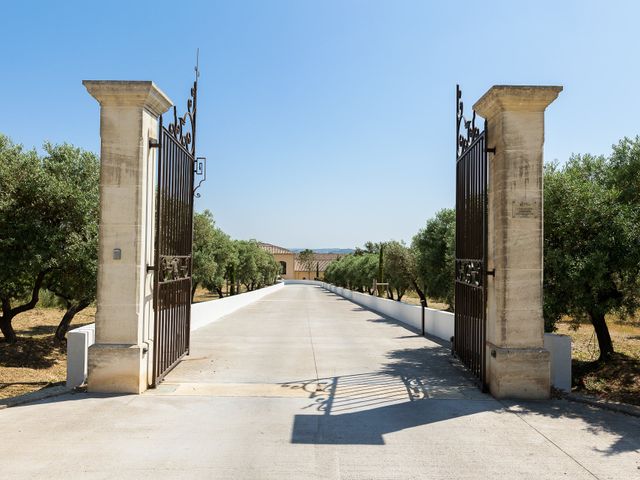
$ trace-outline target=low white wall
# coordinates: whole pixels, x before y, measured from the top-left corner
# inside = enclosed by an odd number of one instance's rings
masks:
[[[544,333],[544,348],[550,352],[551,374],[551,384],[556,388],[567,392],[571,392],[571,383],[572,369],[571,356],[572,352],[571,337],[567,335]]]
[[[320,286],[326,288],[327,284],[325,282],[314,280],[301,280],[287,279],[282,282],[286,285],[293,285],[298,284],[309,285]]]
[[[271,286],[248,292],[215,300],[193,304],[191,308],[191,331],[196,330],[221,318],[234,312],[239,309],[283,288],[285,284],[282,282]]]
[[[412,305],[371,295],[361,293],[322,282],[316,282],[321,283],[324,288],[353,302],[364,307],[395,319],[416,329],[421,331],[421,306]],[[449,341],[454,334],[454,314],[449,312],[429,308],[425,308],[425,333],[444,340]]]
[[[66,386],[69,388],[74,388],[83,384],[87,378],[88,350],[89,346],[95,343],[95,324],[92,324],[74,329],[67,333],[67,375]]]

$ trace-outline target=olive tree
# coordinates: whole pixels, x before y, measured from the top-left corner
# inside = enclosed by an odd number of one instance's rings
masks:
[[[556,322],[565,314],[577,321],[588,319],[594,328],[600,351],[600,360],[606,360],[614,350],[605,315],[615,312],[623,316],[633,313],[638,308],[640,265],[640,228],[638,206],[633,197],[638,195],[628,186],[637,180],[628,177],[626,173],[638,167],[640,160],[637,140],[619,145],[614,151],[613,160],[603,156],[575,155],[563,166],[554,163],[545,166],[544,179],[545,216],[544,221],[544,307],[546,330],[553,330]]]
[[[313,251],[309,249],[305,249],[297,255],[297,259],[300,263],[303,268],[307,271],[309,275],[309,279],[311,279],[311,273],[314,267],[316,261],[315,259],[315,255]]]
[[[65,237],[65,248],[59,252],[58,266],[51,271],[46,280],[46,287],[62,300],[66,310],[54,336],[59,340],[63,340],[75,315],[95,301],[97,286],[98,227],[99,207],[99,162],[94,154],[67,144],[57,145],[45,144],[45,155],[42,161],[44,169],[50,174],[58,196],[67,199],[67,207],[68,221],[59,226]]]
[[[45,156],[40,158],[35,151],[25,151],[0,134],[0,298],[2,305],[0,328],[7,342],[15,343],[17,339],[12,323],[15,316],[37,306],[40,289],[46,286],[64,298],[68,307],[58,331],[65,331],[76,312],[92,301],[95,295],[95,277],[98,195],[98,158],[93,154],[68,145],[55,146],[45,143]]]
[[[391,299],[394,299],[393,291],[395,290],[396,300],[400,301],[406,292],[412,285],[411,277],[413,269],[411,265],[412,259],[408,248],[402,243],[395,241],[385,242],[384,251],[384,270],[389,286],[389,295]]]
[[[432,218],[428,220],[425,226],[413,237],[411,249],[414,257],[414,277],[416,290],[422,301],[426,302],[425,294],[434,299],[446,302],[452,309],[454,304],[455,270],[455,209],[442,209]]]

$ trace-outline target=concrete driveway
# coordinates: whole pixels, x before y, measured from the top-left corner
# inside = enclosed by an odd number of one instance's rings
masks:
[[[191,355],[169,374],[160,388],[139,396],[106,396],[75,394],[0,411],[2,447],[1,478],[137,478],[278,479],[515,479],[640,479],[640,419],[559,400],[536,403],[499,402],[479,392],[469,375],[450,357],[449,347],[421,337],[390,319],[379,316],[316,286],[292,285],[193,333]]]

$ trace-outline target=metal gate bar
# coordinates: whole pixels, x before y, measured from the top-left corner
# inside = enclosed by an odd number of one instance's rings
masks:
[[[475,111],[471,121],[464,119],[460,88],[456,87],[457,119],[456,130],[456,245],[455,286],[455,330],[452,348],[454,353],[480,381],[482,388],[486,386],[485,346],[486,326],[486,293],[487,209],[487,161],[486,128],[481,131],[475,125]],[[460,133],[463,127],[466,131],[466,136]]]
[[[174,120],[166,129],[160,116],[159,141],[153,146],[158,147],[156,201],[154,284],[154,337],[153,386],[157,385],[172,368],[189,352],[191,308],[194,179],[196,163],[195,154],[195,119],[197,91],[197,75],[187,106],[187,113],[182,117],[178,117],[174,106]],[[191,131],[182,131],[188,119]]]

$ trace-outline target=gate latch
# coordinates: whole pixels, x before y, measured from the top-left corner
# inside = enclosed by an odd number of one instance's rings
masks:
[[[147,272],[151,272],[155,271],[155,266],[153,265],[147,265]]]

